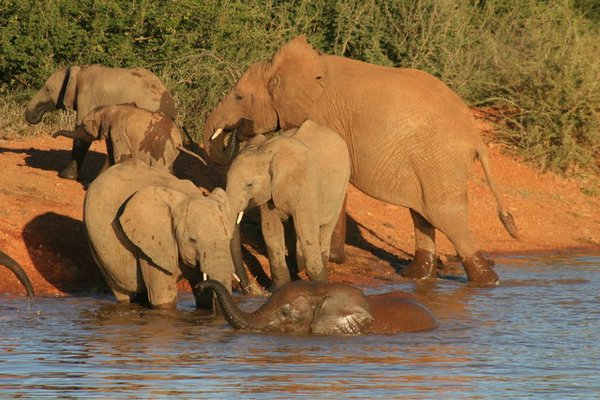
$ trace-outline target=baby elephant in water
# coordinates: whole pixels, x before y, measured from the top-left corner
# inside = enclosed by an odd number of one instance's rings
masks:
[[[108,158],[102,170],[130,158],[136,158],[151,166],[162,168],[172,172],[174,162],[181,150],[205,162],[197,155],[189,151],[182,146],[181,135],[177,126],[167,115],[159,111],[153,112],[127,104],[122,105],[100,106],[88,113],[74,131],[64,130],[55,133],[54,137],[65,136],[90,142],[102,139],[106,139]]]
[[[377,333],[386,334],[430,330],[438,327],[437,320],[431,312],[411,294],[396,292],[367,296],[358,288],[340,283],[333,283],[298,281],[288,283],[277,289],[272,295],[258,310],[249,313],[240,310],[227,290],[219,281],[207,280],[195,286],[202,291],[212,290],[215,294],[224,316],[231,326],[237,329],[271,332],[281,332],[301,334],[344,335],[367,333]]]

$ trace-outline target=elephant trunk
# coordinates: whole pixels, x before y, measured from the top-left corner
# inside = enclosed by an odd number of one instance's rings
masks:
[[[24,286],[27,292],[28,298],[34,298],[34,292],[32,284],[25,272],[19,264],[13,259],[6,254],[0,250],[0,264],[5,266],[15,274],[18,279]]]
[[[261,318],[259,318],[260,309],[253,313],[249,313],[245,312],[238,307],[233,298],[224,285],[217,281],[209,279],[198,284],[196,288],[201,291],[212,290],[220,306],[224,316],[227,321],[234,329],[253,330],[264,330],[265,324],[261,322]]]
[[[212,161],[218,164],[225,165],[229,165],[239,150],[239,140],[235,129],[239,121],[235,122],[231,121],[225,121],[224,115],[226,114],[225,110],[229,107],[234,95],[231,90],[209,116],[206,121],[203,133],[203,143],[204,147]]]
[[[233,260],[234,268],[236,274],[240,280],[240,284],[242,288],[243,294],[248,294],[252,291],[250,285],[249,279],[243,264],[243,259],[242,254],[240,232],[240,228],[238,224],[235,224],[234,232],[230,247],[231,255]]]
[[[46,112],[56,110],[56,105],[50,99],[44,98],[38,93],[29,103],[26,108],[25,113],[25,119],[28,123],[33,125],[37,124],[41,122],[43,116]]]

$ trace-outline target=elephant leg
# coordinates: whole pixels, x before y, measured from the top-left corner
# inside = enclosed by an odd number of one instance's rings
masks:
[[[411,216],[413,221],[415,234],[415,254],[413,259],[409,265],[403,268],[402,272],[402,276],[413,279],[431,279],[436,277],[436,271],[439,265],[436,257],[435,248],[435,228],[420,214],[414,210],[410,209]]]
[[[453,205],[431,211],[431,222],[447,236],[454,246],[458,254],[461,258],[467,278],[470,284],[478,286],[484,286],[497,285],[499,282],[499,278],[495,271],[491,268],[493,264],[482,255],[477,249],[468,225],[468,214],[466,204],[466,193],[464,197],[464,202],[459,201],[455,201]],[[465,204],[457,207],[456,204]]]
[[[320,228],[320,235],[321,255],[322,261],[324,266],[327,266],[330,259],[330,253],[332,240],[332,236],[337,224],[337,221],[333,221],[326,225],[325,225]]]
[[[271,272],[271,277],[275,287],[279,287],[291,281],[290,275],[285,258],[285,245],[284,228],[283,223],[278,215],[265,204],[260,206],[261,216],[261,226],[263,235],[267,249]]]
[[[142,276],[148,292],[148,300],[152,308],[167,309],[171,309],[176,307],[177,288],[176,284],[178,279],[173,275],[167,275],[162,271],[150,264],[147,260],[141,259],[140,262],[140,267],[142,272]]]
[[[317,281],[328,282],[327,265],[323,263],[321,255],[320,234],[320,229],[316,213],[309,210],[294,214],[294,225],[300,246],[304,255],[306,266],[306,273],[311,281]]]
[[[112,287],[111,288],[117,302],[121,304],[128,304],[132,302],[132,297],[130,293],[122,291],[119,289]]]
[[[71,159],[69,163],[59,174],[60,177],[67,179],[77,180],[79,176],[84,158],[88,150],[91,145],[91,142],[80,139],[74,139],[72,148]]]
[[[297,278],[297,274],[304,269],[303,257],[301,255],[301,250],[297,241],[297,237],[292,218],[288,218],[284,223],[284,229],[285,243],[287,254],[286,259],[286,263],[292,279]]]
[[[346,195],[336,224],[335,224],[330,242],[329,261],[331,261],[340,264],[344,262],[346,258],[345,253],[346,227],[346,207],[347,195]]]

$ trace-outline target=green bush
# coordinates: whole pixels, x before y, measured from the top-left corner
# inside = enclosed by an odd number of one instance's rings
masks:
[[[439,77],[474,106],[496,108],[501,114],[501,139],[523,156],[543,168],[567,172],[578,168],[599,170],[600,166],[600,78],[600,9],[594,0],[475,0],[458,2],[454,0],[249,0],[174,0],[169,2],[109,0],[102,1],[84,0],[77,1],[2,0],[0,18],[0,94],[4,100],[3,110],[12,107],[22,108],[28,98],[59,65],[97,63],[111,66],[144,66],[155,72],[174,93],[185,122],[197,139],[206,115],[250,64],[268,58],[284,42],[302,32],[322,51],[384,65],[423,69]],[[7,114],[20,120],[4,124],[3,130],[26,131],[20,111]]]

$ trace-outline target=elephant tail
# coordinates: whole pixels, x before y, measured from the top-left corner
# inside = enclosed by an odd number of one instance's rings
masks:
[[[517,229],[514,219],[511,213],[506,210],[501,199],[496,185],[491,173],[488,153],[486,144],[482,143],[477,150],[477,157],[481,164],[488,185],[496,201],[497,211],[499,218],[507,232],[515,239],[520,240],[520,236]]]
[[[25,272],[22,268],[16,261],[6,254],[0,250],[0,264],[5,266],[14,273],[19,280],[24,286],[27,292],[27,295],[30,299],[34,297],[34,292],[32,284],[29,278]]]

